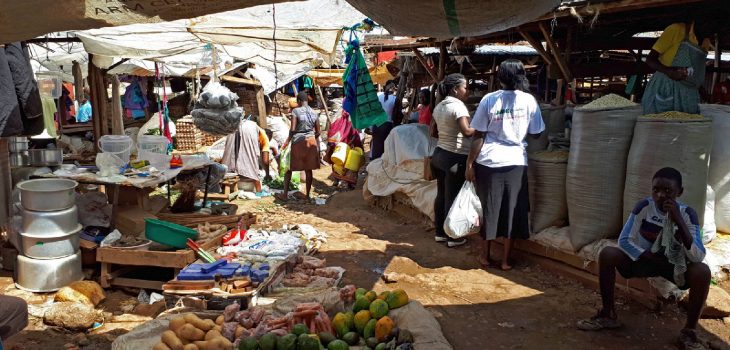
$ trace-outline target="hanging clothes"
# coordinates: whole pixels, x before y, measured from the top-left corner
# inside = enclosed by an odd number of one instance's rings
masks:
[[[28,135],[36,135],[42,133],[44,128],[43,119],[43,110],[39,90],[31,66],[29,53],[26,45],[19,42],[6,44],[5,49],[7,60],[12,76],[12,80],[15,87],[15,92],[20,106],[20,110],[23,126],[23,134]]]
[[[56,102],[52,97],[42,97],[42,101],[43,119],[44,127],[48,134],[49,135],[54,138],[58,136],[57,134],[57,130],[55,121],[54,116],[57,111]]]
[[[370,127],[374,125],[379,126],[388,121],[388,115],[380,103],[366,64],[357,40],[351,41],[346,50],[346,62],[348,66],[343,75],[343,79],[345,94],[345,99],[343,103],[343,109],[349,113],[353,126],[357,129],[362,129]]]
[[[22,120],[20,112],[20,107],[13,82],[12,75],[4,50],[0,50],[0,136],[5,137],[10,136],[14,136],[22,134],[23,130]]]
[[[149,104],[148,100],[143,92],[139,80],[135,77],[127,88],[125,92],[123,101],[126,114],[126,116],[135,120],[143,119],[147,116],[145,111]]]

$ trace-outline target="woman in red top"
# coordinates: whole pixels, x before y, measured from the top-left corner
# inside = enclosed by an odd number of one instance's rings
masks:
[[[431,92],[427,89],[422,89],[419,93],[419,104],[416,109],[419,114],[418,122],[421,124],[429,125],[431,124],[433,108],[431,105]]]

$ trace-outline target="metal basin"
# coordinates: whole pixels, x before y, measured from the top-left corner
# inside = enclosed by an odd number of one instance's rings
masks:
[[[56,236],[67,233],[78,231],[80,226],[79,223],[77,207],[75,205],[68,209],[57,211],[33,211],[21,209],[22,223],[20,232],[37,236]]]
[[[11,140],[9,143],[9,148],[10,152],[20,152],[27,151],[28,149],[28,144],[27,140],[22,141],[16,140]]]
[[[15,276],[16,286],[20,289],[32,292],[53,292],[73,282],[78,281],[83,279],[81,255],[80,250],[74,254],[65,258],[46,260],[34,259],[20,255],[17,258]]]
[[[76,181],[65,179],[36,179],[22,182],[17,185],[21,193],[21,204],[26,210],[39,211],[56,211],[70,208],[75,205],[75,189],[78,184]]]
[[[56,259],[66,257],[72,255],[78,250],[80,237],[81,225],[78,225],[78,230],[73,232],[54,235],[36,235],[20,232],[22,252],[25,256],[36,259]]]
[[[63,164],[63,153],[61,149],[32,149],[28,151],[29,157],[30,165],[35,166],[57,166]]]

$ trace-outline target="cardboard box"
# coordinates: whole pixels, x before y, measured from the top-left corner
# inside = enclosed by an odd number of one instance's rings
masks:
[[[153,219],[157,219],[156,216],[136,206],[131,206],[127,207],[119,207],[116,213],[115,228],[120,231],[123,235],[128,235],[142,237],[144,236],[145,226],[145,219],[149,218]]]

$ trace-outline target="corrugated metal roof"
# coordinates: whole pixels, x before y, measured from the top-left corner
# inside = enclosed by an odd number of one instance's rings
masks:
[[[508,55],[531,56],[536,56],[539,54],[531,46],[525,45],[513,45],[491,44],[480,45],[475,48],[473,54],[478,55]],[[424,48],[419,48],[419,51],[426,55],[439,53],[439,48],[429,47]]]

